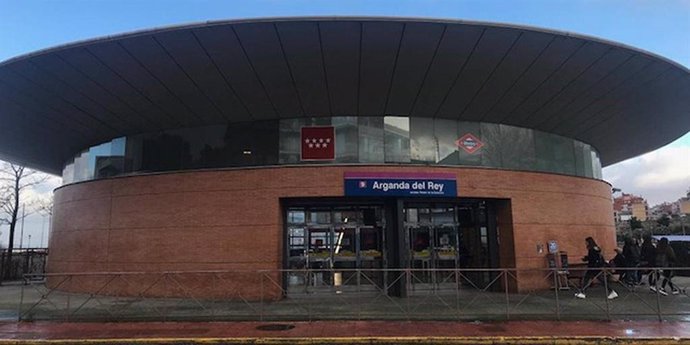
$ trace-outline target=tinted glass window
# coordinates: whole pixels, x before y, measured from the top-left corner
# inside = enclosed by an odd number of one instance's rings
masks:
[[[388,116],[384,118],[384,133],[385,155],[385,162],[410,162],[410,129],[409,118],[405,117]]]
[[[535,131],[535,142],[537,165],[537,169],[544,171],[568,174],[575,174],[575,157],[573,144],[573,140],[547,133]]]
[[[303,118],[298,119],[288,119],[279,121],[279,163],[284,164],[294,164],[300,162],[300,132],[301,128],[309,124],[309,119]]]
[[[484,146],[480,149],[482,153],[481,165],[489,167],[502,167],[501,154],[501,150],[504,145],[499,125],[488,123],[481,123],[481,135]]]
[[[437,163],[445,165],[458,165],[459,163],[458,147],[456,142],[459,138],[458,131],[458,122],[454,120],[442,119],[434,119],[434,132],[438,156],[436,160]]]
[[[348,163],[397,163],[453,165],[491,167],[518,170],[553,172],[601,179],[601,165],[598,154],[591,146],[565,137],[514,126],[440,119],[392,116],[364,117],[347,116],[343,117],[320,117],[232,123],[147,133],[120,138],[90,148],[76,155],[63,169],[63,182],[67,183],[119,175],[130,172],[150,172],[229,167],[260,166],[279,164],[325,164]],[[320,161],[301,161],[301,128],[310,126],[333,126],[335,131],[335,159]]]
[[[434,131],[434,121],[427,118],[409,118],[410,160],[413,163],[433,163],[437,161],[438,149],[437,140]]]
[[[535,170],[535,147],[533,131],[529,129],[503,125],[500,125],[500,131],[501,135],[500,144],[502,167],[507,169],[526,170]]]
[[[358,145],[359,162],[366,163],[380,163],[384,162],[384,124],[383,117],[358,117],[358,128],[359,126],[358,136],[359,140]]]
[[[332,125],[334,126],[336,138],[336,144],[335,148],[336,152],[336,162],[351,163],[358,162],[358,152],[359,154],[358,145],[359,141],[358,128],[358,122],[356,117],[334,117],[332,120]]]

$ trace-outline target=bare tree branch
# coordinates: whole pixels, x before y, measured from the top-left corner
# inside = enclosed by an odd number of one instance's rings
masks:
[[[26,193],[38,185],[46,181],[49,177],[42,173],[17,165],[9,163],[0,163],[0,224],[5,224],[9,225],[9,243],[5,257],[4,267],[8,267],[8,265],[11,261],[12,252],[14,245],[14,238],[17,222],[32,213],[37,212],[49,212],[48,209],[52,210],[52,198],[49,200],[26,200]],[[24,208],[20,214],[20,207]]]

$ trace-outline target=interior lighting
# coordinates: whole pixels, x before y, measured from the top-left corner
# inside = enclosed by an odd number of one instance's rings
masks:
[[[251,155],[252,153],[252,151],[250,150],[243,150],[243,154],[246,155]]]
[[[338,237],[339,235],[337,242],[335,250],[335,254],[338,254],[342,246],[341,245],[344,236],[344,232],[340,231]]]

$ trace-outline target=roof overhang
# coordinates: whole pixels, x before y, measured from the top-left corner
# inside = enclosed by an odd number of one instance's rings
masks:
[[[276,18],[211,22],[141,31],[80,42],[31,53],[0,63],[0,157],[59,175],[64,163],[80,150],[118,137],[151,131],[243,121],[322,116],[372,116],[391,115],[433,117],[500,123],[540,130],[580,140],[597,148],[606,166],[667,145],[690,130],[690,70],[674,62],[635,48],[595,38],[523,26],[452,20],[393,18],[323,17],[319,18]]]

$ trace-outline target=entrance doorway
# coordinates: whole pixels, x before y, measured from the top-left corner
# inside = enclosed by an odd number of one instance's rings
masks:
[[[321,290],[336,291],[380,292],[400,297],[415,291],[434,290],[462,285],[483,289],[491,283],[497,274],[484,271],[458,273],[458,269],[498,268],[499,260],[496,201],[488,199],[426,199],[390,198],[354,200],[350,198],[284,200],[286,253],[284,266],[288,271],[285,276],[284,285],[287,293],[317,292]],[[413,279],[401,278],[409,267]]]
[[[383,207],[379,205],[359,205],[355,206],[337,206],[291,207],[287,208],[287,245],[288,259],[287,291],[305,289],[313,291],[335,287],[339,290],[351,288],[359,290],[382,290],[384,286],[384,273],[381,269],[386,267],[385,231],[386,226]],[[308,273],[303,273],[298,270],[304,270]]]
[[[486,200],[470,201],[461,200],[456,202],[407,202],[404,207],[404,224],[410,251],[409,267],[416,269],[410,282],[412,288],[432,285],[466,283],[481,289],[491,282],[494,275],[489,272],[464,272],[462,279],[457,279],[452,269],[498,268],[498,244],[494,209],[492,203]],[[433,274],[428,270],[436,270]]]

